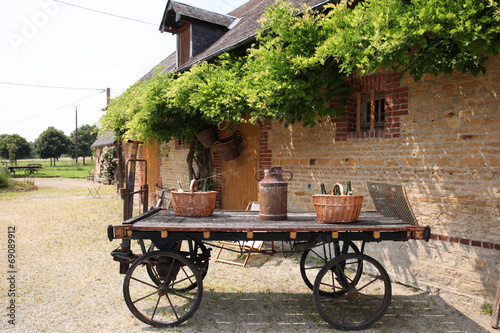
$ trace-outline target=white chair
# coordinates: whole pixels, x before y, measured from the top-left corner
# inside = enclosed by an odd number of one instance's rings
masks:
[[[94,178],[93,181],[92,186],[88,187],[87,188],[89,193],[87,195],[87,199],[90,195],[91,196],[95,199],[97,198],[101,198],[99,191],[102,184],[102,179],[100,178]]]

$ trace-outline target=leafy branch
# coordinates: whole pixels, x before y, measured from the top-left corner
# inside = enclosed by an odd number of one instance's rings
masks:
[[[247,49],[246,53],[227,53],[210,63],[203,62],[182,73],[159,74],[148,81],[136,84],[110,103],[108,111],[101,120],[103,130],[113,129],[116,135],[145,140],[155,138],[159,143],[182,137],[187,144],[196,140],[196,134],[204,128],[225,123],[238,125],[243,122],[255,123],[262,120],[278,121],[286,125],[300,122],[305,126],[312,126],[323,121],[325,116],[342,115],[343,105],[334,110],[330,105],[331,99],[342,100],[351,90],[347,83],[351,76],[370,74],[382,68],[409,75],[418,81],[425,74],[451,74],[455,70],[477,75],[486,71],[484,64],[488,57],[500,53],[500,11],[496,0],[372,0],[361,1],[344,0],[336,5],[328,5],[323,11],[315,11],[304,5],[300,11],[285,1],[279,1],[267,9],[259,21],[261,28],[256,31],[256,43]]]

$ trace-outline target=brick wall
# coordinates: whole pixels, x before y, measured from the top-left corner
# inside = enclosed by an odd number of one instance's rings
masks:
[[[164,188],[172,189],[173,188],[178,189],[177,181],[179,180],[185,190],[189,189],[189,177],[186,159],[189,150],[187,146],[179,144],[179,142],[171,141],[168,145],[171,149],[168,151],[167,145],[163,144],[159,149],[160,151],[160,155],[158,163],[158,180]]]
[[[358,133],[352,127],[352,115],[341,121],[328,122],[312,129],[297,125],[286,127],[273,122],[269,135],[269,149],[272,153],[272,165],[279,165],[296,175],[289,185],[289,210],[313,210],[311,195],[320,192],[319,183],[324,181],[330,191],[337,180],[344,184],[351,179],[355,193],[365,195],[364,210],[374,209],[364,182],[371,181],[404,184],[413,208],[420,224],[431,226],[433,235],[429,243],[414,241],[399,243],[368,245],[368,251],[382,261],[394,279],[431,291],[440,291],[441,296],[468,301],[493,303],[500,270],[500,56],[488,61],[486,75],[476,76],[459,73],[449,76],[426,76],[419,82],[390,73],[378,73],[362,82],[362,90],[384,90],[389,113],[383,130]],[[352,98],[345,111],[352,112]]]
[[[166,189],[178,188],[177,181],[180,181],[184,189],[189,189],[189,178],[186,159],[189,150],[187,146],[181,144],[181,143],[178,139],[170,141],[168,144],[163,144],[158,147],[158,154],[155,161],[148,160],[147,163],[156,163],[157,167],[157,183]],[[141,164],[137,164],[136,169],[135,189],[138,190],[142,184],[143,180],[143,172]],[[156,186],[149,187],[149,205],[154,206],[158,197],[156,196],[158,195]],[[125,161],[130,158],[131,148],[131,144],[124,144]],[[142,158],[142,145],[139,145],[138,156],[137,158]]]

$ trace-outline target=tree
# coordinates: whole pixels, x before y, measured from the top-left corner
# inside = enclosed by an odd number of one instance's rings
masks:
[[[52,165],[52,160],[54,161],[53,165],[55,166],[56,159],[58,159],[62,154],[67,153],[71,143],[70,139],[65,135],[63,131],[55,129],[54,127],[49,127],[48,129],[41,133],[39,137],[35,141],[35,149],[40,158],[44,159],[49,158],[51,159],[51,167]]]
[[[3,138],[0,142],[0,156],[9,160],[17,165],[17,159],[29,157],[31,152],[29,143],[26,139],[22,137],[17,134],[11,134],[13,135],[8,135]]]
[[[98,134],[98,129],[96,125],[82,125],[81,127],[71,133],[70,138],[71,142],[71,146],[70,150],[73,151],[75,150],[76,133],[77,131],[78,137],[78,156],[81,156],[83,159],[83,165],[85,165],[85,157],[92,157],[92,152],[91,145],[97,140]]]

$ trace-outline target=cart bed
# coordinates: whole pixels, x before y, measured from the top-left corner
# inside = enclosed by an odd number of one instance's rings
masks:
[[[144,232],[150,233],[160,233],[162,238],[170,237],[174,234],[184,234],[189,233],[193,239],[228,239],[222,234],[235,233],[248,233],[237,238],[271,240],[275,235],[280,241],[283,237],[279,236],[286,232],[286,237],[296,240],[304,233],[329,233],[332,238],[344,238],[349,235],[348,239],[365,241],[368,233],[375,241],[388,239],[397,240],[420,239],[427,239],[430,235],[425,227],[417,226],[395,218],[384,216],[376,212],[362,212],[357,222],[351,223],[318,223],[315,212],[304,212],[288,213],[288,219],[280,221],[268,221],[260,220],[258,212],[250,211],[215,211],[213,215],[208,217],[184,217],[176,216],[172,210],[154,209],[148,212],[125,221],[120,226],[110,226],[108,230],[109,239],[132,238],[144,238]],[[393,237],[386,238],[392,233]],[[202,237],[195,237],[201,233]],[[155,238],[153,234],[148,235]]]

